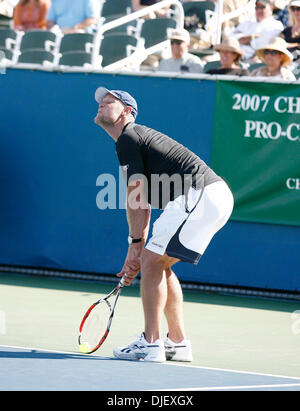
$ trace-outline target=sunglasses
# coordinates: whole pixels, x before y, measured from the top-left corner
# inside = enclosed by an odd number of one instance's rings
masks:
[[[263,53],[264,53],[265,57],[267,55],[271,55],[273,56],[281,54],[282,53],[276,50],[273,50],[265,49]]]
[[[255,8],[256,10],[261,9],[265,9],[266,7],[262,5],[258,6],[255,6]]]
[[[179,40],[171,40],[171,45],[179,45],[183,43],[183,41]]]
[[[291,6],[290,10],[291,8],[291,11],[295,12],[296,11],[300,11],[300,7],[295,6]]]

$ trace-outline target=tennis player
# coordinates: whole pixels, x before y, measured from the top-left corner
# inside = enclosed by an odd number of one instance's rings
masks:
[[[139,339],[124,347],[115,348],[114,355],[121,359],[161,362],[166,360],[183,361],[192,361],[192,346],[185,334],[183,312],[183,297],[181,285],[172,268],[178,261],[197,264],[215,233],[225,225],[231,214],[233,207],[233,196],[226,183],[196,155],[185,147],[169,137],[155,130],[135,122],[138,112],[137,102],[130,94],[121,90],[109,90],[100,86],[95,93],[95,98],[100,107],[94,121],[108,133],[115,141],[118,158],[127,182],[127,217],[129,229],[128,252],[122,270],[117,275],[124,278],[126,285],[130,285],[133,279],[141,272],[141,294],[144,312],[145,328]],[[163,211],[154,223],[151,237],[147,242],[149,227],[151,205],[159,208]],[[164,314],[168,325],[168,335],[163,339],[160,332],[161,319]]]

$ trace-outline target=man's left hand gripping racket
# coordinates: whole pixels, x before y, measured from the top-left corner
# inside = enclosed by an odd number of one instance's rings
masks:
[[[97,350],[104,342],[109,332],[115,309],[121,291],[125,284],[123,278],[122,278],[117,286],[109,294],[92,304],[85,314],[80,324],[78,341],[80,352],[89,354]],[[113,301],[109,301],[114,295],[115,297]]]

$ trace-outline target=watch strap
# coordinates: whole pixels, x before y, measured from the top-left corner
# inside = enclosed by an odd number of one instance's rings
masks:
[[[142,241],[142,238],[136,239],[132,238],[132,243],[138,243]]]
[[[136,239],[130,236],[129,235],[128,240],[129,244],[136,243],[138,243],[142,241],[142,238],[140,238]]]

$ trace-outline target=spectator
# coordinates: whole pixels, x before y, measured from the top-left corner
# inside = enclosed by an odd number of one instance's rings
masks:
[[[288,66],[290,66],[293,60],[293,56],[287,49],[287,45],[284,39],[280,37],[275,37],[265,46],[257,50],[256,53],[259,58],[266,65],[254,70],[251,74],[251,76],[260,77],[269,77],[282,79],[287,80],[296,80],[295,76],[289,68],[288,70]]]
[[[219,52],[220,55],[221,67],[207,71],[208,74],[221,74],[246,76],[249,75],[249,71],[240,67],[240,61],[242,57],[243,53],[238,40],[234,38],[226,38],[222,43],[214,46],[214,49]]]
[[[188,31],[184,29],[180,30],[172,30],[171,37],[170,35],[172,57],[167,59],[162,59],[159,63],[157,71],[189,73],[202,73],[204,64],[200,58],[188,52],[190,41],[190,36]]]
[[[132,7],[133,11],[137,11],[144,8],[155,4],[160,2],[162,0],[132,0]],[[144,18],[153,19],[157,17],[165,17],[167,13],[168,8],[163,8],[161,9],[150,13],[146,16],[144,16]]]
[[[50,29],[57,24],[63,33],[81,32],[91,28],[98,23],[99,15],[100,17],[99,4],[99,0],[73,0],[72,2],[69,0],[52,0],[50,9],[47,18],[47,28]]]
[[[285,28],[281,34],[281,36],[287,43],[288,50],[293,54],[293,60],[298,62],[296,64],[300,64],[300,0],[292,0],[289,4],[289,8],[288,6],[290,17],[291,25]]]
[[[20,0],[16,6],[14,11],[13,24],[14,29],[19,30],[44,29],[46,29],[46,18],[50,3],[46,0]]]
[[[269,0],[257,0],[255,8],[256,17],[256,21],[250,21],[252,20],[245,21],[240,24],[232,31],[230,35],[238,39],[244,52],[243,59],[249,60],[255,55],[255,50],[262,47],[270,41],[274,37],[279,35],[283,31],[284,27],[282,23],[273,17],[273,6]]]
[[[276,19],[282,22],[282,23],[285,29],[289,24],[289,13],[288,6],[289,0],[274,0],[274,14],[276,14]]]

